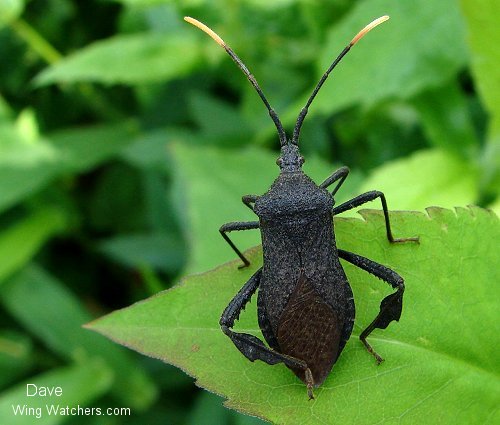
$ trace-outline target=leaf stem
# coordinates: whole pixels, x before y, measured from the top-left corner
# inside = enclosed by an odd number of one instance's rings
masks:
[[[12,29],[21,39],[25,41],[30,48],[49,65],[53,65],[65,57],[49,43],[39,32],[23,19],[18,19],[9,23]],[[122,119],[122,114],[112,107],[106,99],[102,96],[91,86],[87,84],[79,84],[77,89],[82,97],[92,103],[94,108],[98,110],[102,115],[114,120]],[[66,90],[63,86],[61,90]]]
[[[49,64],[53,64],[59,61],[63,57],[57,50],[30,25],[24,19],[18,19],[13,21],[9,24],[16,34],[28,44],[31,49],[35,52],[45,61]]]

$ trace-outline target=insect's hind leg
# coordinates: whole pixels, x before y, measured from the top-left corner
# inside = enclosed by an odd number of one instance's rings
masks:
[[[370,324],[360,335],[360,339],[367,349],[376,359],[380,364],[383,360],[373,349],[366,339],[375,328],[385,329],[391,321],[399,321],[401,316],[404,288],[404,282],[402,277],[392,270],[380,264],[359,255],[338,249],[338,253],[339,257],[368,272],[390,284],[397,291],[383,299],[380,306],[380,312]]]
[[[311,372],[306,363],[302,360],[283,354],[277,352],[269,348],[258,338],[250,334],[235,332],[231,329],[248,302],[256,291],[260,283],[262,269],[259,269],[248,281],[230,302],[222,314],[220,321],[220,325],[223,332],[231,339],[234,344],[245,357],[251,361],[260,360],[270,365],[282,363],[290,367],[304,370],[306,377],[309,398],[313,398],[312,391],[314,384]]]
[[[239,268],[247,267],[251,264],[248,260],[241,252],[232,241],[226,233],[233,231],[237,231],[255,229],[259,229],[259,222],[256,221],[252,222],[233,222],[227,223],[221,226],[219,230],[220,234],[224,239],[231,247],[238,256],[243,262],[243,265],[240,265]]]
[[[384,215],[386,231],[388,240],[392,243],[409,242],[419,242],[419,237],[397,238],[393,237],[390,224],[389,215],[387,204],[385,196],[382,192],[378,191],[369,191],[357,196],[354,198],[338,206],[333,209],[333,215],[336,215],[348,210],[355,208],[375,199],[380,198],[382,205]]]

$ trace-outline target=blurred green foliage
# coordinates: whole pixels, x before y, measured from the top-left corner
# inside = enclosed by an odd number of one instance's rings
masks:
[[[273,125],[253,88],[218,45],[182,20],[183,15],[195,16],[215,29],[248,65],[289,131],[299,110],[327,65],[362,26],[384,13],[392,19],[362,40],[332,75],[311,108],[303,128],[301,148],[321,180],[340,163],[354,170],[341,197],[347,197],[367,187],[385,190],[390,203],[400,209],[473,204],[500,208],[500,59],[498,55],[500,6],[496,0],[485,0],[478,8],[473,0],[414,1],[382,0],[358,1],[282,0],[273,2],[257,0],[85,0],[0,0],[0,377],[0,406],[26,382],[68,382],[68,400],[75,404],[132,408],[133,417],[84,417],[84,424],[145,423],[199,424],[213,416],[218,424],[244,424],[258,421],[223,409],[217,397],[198,391],[182,372],[118,347],[79,327],[91,318],[130,304],[173,284],[185,270],[200,271],[233,257],[216,231],[191,218],[205,216],[211,221],[245,219],[245,208],[235,209],[234,198],[200,213],[212,187],[230,187],[234,172],[248,175],[248,192],[265,191],[251,186],[253,173],[276,175],[277,139]],[[186,192],[186,173],[205,173],[207,184]],[[237,158],[269,158],[268,168],[241,166]],[[71,418],[64,423],[82,423],[82,418]],[[71,393],[69,382],[83,389]],[[212,261],[203,246],[214,250]]]

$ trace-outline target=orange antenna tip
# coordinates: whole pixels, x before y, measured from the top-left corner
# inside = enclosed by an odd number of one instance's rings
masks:
[[[201,22],[191,17],[186,17],[183,19],[187,22],[195,26],[207,34],[222,47],[226,48],[226,45],[222,38],[207,26]]]
[[[385,15],[384,16],[377,18],[367,25],[360,31],[358,33],[352,40],[350,43],[351,48],[354,44],[355,44],[365,35],[371,30],[380,24],[388,20],[389,16]]]

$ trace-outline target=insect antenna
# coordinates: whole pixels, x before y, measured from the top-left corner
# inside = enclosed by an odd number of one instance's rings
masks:
[[[223,47],[228,54],[247,77],[250,82],[255,89],[265,105],[278,131],[281,146],[286,145],[286,135],[282,124],[278,116],[267,100],[255,78],[234,51],[226,44],[222,38],[207,26],[199,21],[191,17],[184,17],[184,20],[200,29],[208,35],[222,47]]]
[[[309,107],[319,91],[331,72],[355,44],[366,34],[371,30],[380,24],[388,20],[389,16],[385,15],[372,21],[361,30],[356,35],[337,57],[323,75],[313,91],[306,104],[302,109],[298,117],[294,128],[292,140],[292,144],[298,144],[298,140],[302,124],[306,115],[307,115]]]

